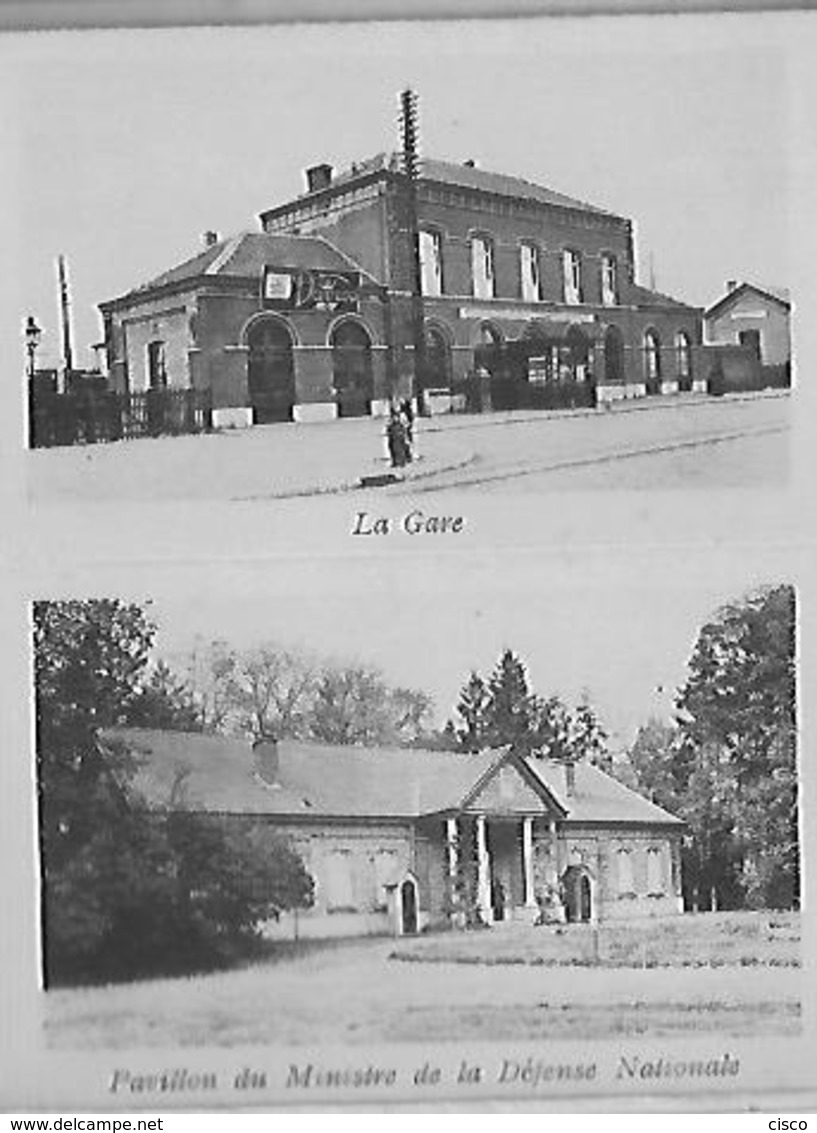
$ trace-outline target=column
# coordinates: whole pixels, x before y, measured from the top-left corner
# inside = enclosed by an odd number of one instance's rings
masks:
[[[476,819],[477,865],[478,869],[477,886],[477,902],[479,910],[486,923],[492,923],[491,895],[490,890],[490,865],[486,835],[486,821],[484,815],[479,815]]]
[[[671,871],[672,887],[677,909],[679,913],[684,913],[684,904],[682,880],[682,871],[681,848],[679,838],[672,838],[670,846],[671,860]]]
[[[560,870],[558,842],[556,826],[555,821],[551,820],[549,824],[550,846],[551,854],[550,852],[551,874],[549,881],[551,884],[558,885]]]
[[[533,841],[533,818],[529,816],[523,818],[522,831],[523,863],[524,889],[524,903],[527,908],[536,908],[534,884]]]
[[[450,915],[451,922],[456,924],[459,910],[457,887],[457,823],[455,818],[448,818],[445,823],[448,872]]]

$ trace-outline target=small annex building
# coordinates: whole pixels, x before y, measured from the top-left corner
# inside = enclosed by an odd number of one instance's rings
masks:
[[[315,907],[288,914],[269,928],[270,935],[314,937],[385,933],[405,934],[466,923],[466,908],[477,909],[484,924],[537,919],[545,909],[567,921],[594,921],[679,913],[683,910],[680,847],[684,823],[590,764],[580,763],[571,769],[543,758],[523,758],[507,749],[470,754],[421,750],[328,746],[264,739],[253,745],[238,739],[194,733],[116,728],[103,737],[129,750],[137,768],[133,785],[152,808],[186,809],[219,816],[226,822],[264,823],[287,838],[315,879]]]
[[[424,159],[411,193],[401,153],[382,153],[337,172],[327,162],[306,170],[307,190],[259,213],[260,230],[225,238],[205,232],[205,247],[186,261],[114,299],[100,303],[110,384],[119,393],[193,389],[210,397],[215,428],[282,421],[310,422],[387,413],[391,399],[414,398],[433,411],[594,406],[600,402],[707,389],[701,360],[702,310],[637,283],[633,220],[522,178],[483,170],[474,163]]]
[[[729,280],[723,295],[704,312],[704,343],[717,348],[728,380],[730,371],[738,371],[740,384],[745,388],[789,385],[791,380],[791,299],[787,289]]]

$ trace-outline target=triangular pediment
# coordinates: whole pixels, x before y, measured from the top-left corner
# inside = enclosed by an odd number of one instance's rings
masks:
[[[562,818],[564,812],[548,790],[512,755],[497,764],[475,787],[462,805],[465,811],[490,815],[536,814]]]

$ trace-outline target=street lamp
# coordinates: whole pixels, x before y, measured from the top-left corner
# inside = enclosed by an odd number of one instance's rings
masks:
[[[40,343],[43,332],[37,323],[33,315],[29,315],[25,327],[25,336],[26,348],[28,355],[28,378],[33,381],[35,374],[35,355]]]

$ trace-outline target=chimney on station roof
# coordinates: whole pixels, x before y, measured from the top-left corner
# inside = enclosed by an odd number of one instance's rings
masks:
[[[477,160],[473,158],[469,158],[463,162],[463,166],[474,169],[478,168],[478,164]]]
[[[279,761],[278,742],[275,736],[262,734],[252,745],[255,774],[266,784],[270,786],[280,785],[279,770]]]
[[[726,281],[726,289],[727,293],[730,293],[737,289],[738,285],[738,281],[734,279],[730,279]]]
[[[305,174],[307,181],[308,192],[311,193],[327,188],[331,185],[333,176],[333,168],[331,164],[325,163],[321,163],[306,169]]]
[[[208,230],[202,234],[202,244],[205,250],[211,248],[218,244],[220,239],[218,231]]]

